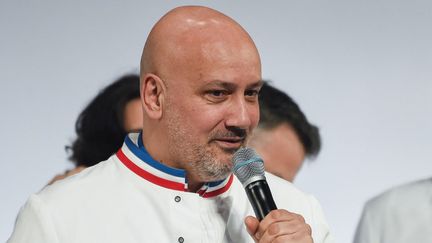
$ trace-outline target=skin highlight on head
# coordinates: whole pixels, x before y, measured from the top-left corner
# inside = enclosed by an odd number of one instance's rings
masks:
[[[173,167],[187,170],[189,191],[194,191],[204,182],[224,179],[231,171],[231,158],[235,150],[244,145],[252,130],[258,124],[259,114],[257,94],[261,85],[261,67],[259,55],[253,42],[245,30],[233,20],[220,12],[204,7],[188,6],[174,9],[161,18],[151,31],[145,45],[141,62],[141,98],[144,108],[143,142],[145,147],[156,160]]]

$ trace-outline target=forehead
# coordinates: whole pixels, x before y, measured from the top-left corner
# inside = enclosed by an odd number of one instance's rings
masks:
[[[248,53],[244,55],[225,52],[218,50],[211,52],[208,49],[199,53],[199,55],[190,55],[189,59],[181,69],[183,73],[179,73],[176,77],[181,79],[191,85],[207,86],[208,85],[243,86],[251,85],[260,81],[261,79],[261,67],[259,58]]]
[[[171,51],[164,60],[164,65],[160,65],[166,70],[165,74],[174,78],[183,78],[187,80],[218,80],[233,81],[247,79],[255,81],[261,79],[261,67],[260,58],[257,50],[252,41],[244,36],[235,38],[222,38],[220,33],[213,34],[215,35],[201,34],[197,36],[190,37],[186,35],[177,42],[173,42],[171,47],[167,49]]]

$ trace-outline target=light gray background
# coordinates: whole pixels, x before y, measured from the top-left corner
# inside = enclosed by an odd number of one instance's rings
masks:
[[[338,243],[350,242],[364,202],[369,198],[394,185],[430,176],[432,169],[430,161],[430,138],[432,134],[432,47],[432,2],[428,0],[309,1],[305,0],[267,1],[236,1],[224,0],[208,2],[176,1],[104,1],[0,0],[0,76],[1,136],[0,241],[6,240],[11,233],[16,214],[29,195],[41,189],[52,176],[72,166],[67,162],[64,146],[74,138],[74,122],[80,110],[99,89],[126,72],[137,71],[141,52],[147,34],[154,22],[172,7],[189,3],[211,6],[234,18],[247,29],[255,41],[262,56],[263,77],[273,79],[276,86],[286,91],[296,99],[310,119],[320,127],[324,144],[322,152],[317,160],[304,166],[295,184],[306,191],[315,194],[321,202]]]

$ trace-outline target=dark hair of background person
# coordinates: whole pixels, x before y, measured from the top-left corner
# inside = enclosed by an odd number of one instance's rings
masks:
[[[270,130],[282,124],[286,123],[292,127],[298,136],[305,150],[306,157],[315,157],[319,152],[321,148],[321,140],[318,127],[310,123],[295,101],[286,94],[270,85],[268,81],[264,81],[264,85],[261,89],[259,97],[260,111],[260,117],[259,126],[261,129]]]
[[[140,97],[139,84],[139,76],[134,74],[123,76],[99,92],[99,93],[85,108],[80,114],[75,124],[75,128],[77,137],[71,146],[67,146],[66,150],[72,154],[69,158],[76,166],[84,166],[89,167],[107,159],[118,150],[121,146],[127,133],[124,128],[124,112],[126,104],[132,100]]]

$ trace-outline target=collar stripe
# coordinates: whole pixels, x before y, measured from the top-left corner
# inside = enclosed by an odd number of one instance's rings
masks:
[[[188,187],[185,170],[175,168],[167,166],[152,158],[143,145],[141,133],[132,133],[127,135],[123,145],[116,154],[116,156],[120,161],[123,164],[134,173],[144,179],[156,185],[178,191],[188,192]],[[196,193],[204,198],[208,198],[220,195],[229,190],[233,181],[233,175],[231,174],[228,178],[217,181],[204,183],[203,185]]]
[[[184,177],[178,177],[168,173],[162,170],[159,170],[150,165],[145,161],[144,161],[131,151],[126,144],[124,144],[121,149],[124,155],[137,166],[141,168],[143,170],[157,177],[167,180],[179,183],[185,184],[186,182],[186,178]]]
[[[123,164],[132,171],[144,179],[157,185],[163,186],[163,187],[175,190],[182,191],[186,191],[185,189],[185,185],[182,183],[175,182],[158,177],[144,170],[138,166],[130,160],[126,156],[121,149],[116,153],[116,155]]]
[[[125,141],[125,143],[128,149],[141,160],[144,161],[149,165],[154,168],[158,170],[177,177],[185,177],[185,172],[182,170],[177,169],[170,167],[167,166],[157,161],[155,161],[145,149],[142,149],[141,150],[139,146],[143,148],[141,132],[137,139],[137,141],[139,145],[134,144],[134,143],[129,136],[126,136]]]
[[[233,176],[232,173],[226,185],[221,188],[218,189],[213,191],[207,192],[202,193],[204,194],[200,194],[202,197],[207,198],[213,197],[221,194],[225,192],[230,188],[233,181]]]

